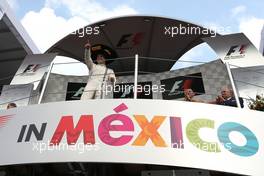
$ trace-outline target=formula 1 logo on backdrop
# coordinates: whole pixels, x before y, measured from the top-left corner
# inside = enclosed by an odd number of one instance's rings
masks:
[[[23,72],[23,75],[31,75],[36,73],[37,71],[37,69],[38,71],[41,66],[41,64],[29,64],[25,69]]]
[[[230,47],[229,50],[224,59],[226,60],[233,59],[237,59],[244,58],[245,56],[245,54],[247,51],[249,44],[243,44],[241,45],[235,45]]]
[[[190,74],[188,75],[175,77],[162,80],[161,79],[161,84],[166,86],[165,87],[166,91],[162,93],[163,100],[164,99],[168,100],[175,99],[184,98],[184,90],[187,89],[191,89],[198,95],[204,94],[205,92],[202,76],[202,73],[200,72],[198,73]]]
[[[86,83],[70,82],[69,82],[67,86],[67,88],[66,101],[75,100],[80,100],[82,94],[86,85]]]
[[[141,44],[144,38],[145,33],[141,32],[136,32],[138,33],[123,34],[118,41],[117,45],[116,45],[118,49],[129,49]]]

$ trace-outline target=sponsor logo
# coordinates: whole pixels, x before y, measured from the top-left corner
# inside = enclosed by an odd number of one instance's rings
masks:
[[[86,85],[86,83],[77,83],[69,82],[67,86],[67,88],[66,101],[75,100],[80,100],[81,96],[83,93],[84,89]]]
[[[204,118],[195,119],[183,125],[182,118],[176,115],[155,115],[151,118],[143,114],[137,115],[139,114],[128,115],[124,112],[129,109],[126,104],[122,103],[113,109],[114,113],[107,115],[95,124],[94,121],[94,114],[82,114],[75,125],[73,115],[62,116],[59,121],[56,129],[48,129],[54,131],[53,135],[45,137],[50,141],[49,145],[52,146],[60,145],[65,137],[68,145],[75,145],[80,139],[82,135],[83,144],[88,145],[92,145],[96,144],[100,141],[106,145],[113,147],[129,145],[136,147],[143,147],[147,144],[155,147],[166,148],[170,147],[176,150],[184,150],[185,148],[184,142],[188,142],[200,150],[207,152],[220,153],[224,148],[233,154],[243,157],[247,157],[257,154],[259,147],[259,143],[257,138],[251,130],[242,124],[235,122],[224,122],[215,128],[215,120]],[[49,124],[47,122],[40,124],[34,124],[22,125],[17,142],[30,142],[34,134],[36,140],[42,142]],[[199,131],[204,128],[210,128],[212,133],[216,133],[215,141],[205,141],[200,135]],[[246,143],[243,145],[238,145],[234,143],[230,137],[230,133],[237,132],[244,136]],[[168,121],[170,128],[167,129],[170,135],[170,139],[168,142],[168,135],[165,139],[159,129],[165,121]],[[136,125],[141,128],[135,128]],[[25,135],[25,140],[23,140]]]
[[[235,45],[230,47],[229,50],[224,59],[226,60],[233,59],[237,59],[244,58],[245,56],[245,54],[249,46],[249,44],[243,44],[241,45]]]
[[[30,64],[30,66],[29,64],[23,72],[23,75],[31,75],[35,73],[36,73],[36,71],[40,68],[40,64]]]
[[[122,35],[119,40],[116,46],[117,46],[117,49],[130,49],[136,46],[141,44],[144,38],[145,33],[141,32],[136,32],[138,33],[131,33]]]
[[[195,95],[200,95],[205,93],[204,86],[201,73],[196,73],[194,74],[193,74],[182,76],[172,78],[161,80],[161,84],[166,86],[165,87],[166,91],[162,93],[163,99],[167,99],[167,100],[183,98],[184,96],[184,90],[187,89],[191,89],[197,94]]]

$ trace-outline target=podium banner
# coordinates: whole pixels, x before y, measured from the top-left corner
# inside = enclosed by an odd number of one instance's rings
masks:
[[[243,33],[239,33],[235,34],[223,35],[220,36],[204,38],[203,39],[216,53],[223,62],[228,62],[231,66],[233,65],[236,67],[247,67],[264,65],[264,59],[262,55],[258,50],[251,42]]]
[[[30,83],[34,84],[34,90],[36,89],[40,81],[44,75],[47,70],[48,70],[49,66],[53,60],[56,56],[56,54],[55,53],[52,53],[48,54],[40,54],[30,55],[26,56],[26,57],[15,75],[15,76],[11,82],[11,85],[20,84],[30,84]]]
[[[73,101],[42,104],[0,111],[0,165],[35,163],[76,162],[96,162],[150,164],[206,169],[247,175],[264,176],[264,149],[263,145],[264,133],[264,123],[263,112],[259,112],[224,106],[199,103],[178,101],[156,100],[106,99],[105,100]]]

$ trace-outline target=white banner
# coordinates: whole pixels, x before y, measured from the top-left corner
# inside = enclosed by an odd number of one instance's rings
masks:
[[[33,89],[33,84],[25,84],[21,85],[4,85],[1,92],[0,101],[0,109],[6,109],[9,102],[10,103],[16,103],[17,106],[27,106],[29,103]]]
[[[236,84],[236,87],[239,92],[239,96],[247,99],[251,99],[249,98],[255,99],[256,97],[256,95],[260,95],[264,94],[264,74],[263,76],[264,70],[264,66],[256,66],[258,67],[239,68],[232,69],[232,74]]]
[[[264,149],[263,145],[264,133],[264,123],[263,112],[252,111],[217,105],[176,101],[156,100],[108,100],[74,101],[42,104],[0,111],[0,143],[1,147],[0,154],[0,165],[33,163],[68,162],[99,162],[122,163],[140,163],[166,165],[214,170],[242,174],[264,176]]]
[[[235,34],[232,34],[213,37],[204,38],[203,40],[208,43],[210,47],[214,50],[222,61],[230,63],[231,67],[233,65],[240,67],[247,67],[264,65],[264,59],[262,55],[258,50],[251,42],[243,33],[239,33]]]
[[[40,54],[30,55],[26,56],[26,57],[23,62],[19,68],[12,81],[11,84],[27,84],[31,83],[34,84],[34,90],[36,89],[40,81],[44,75],[44,73],[48,70],[49,66],[52,61],[56,56],[56,54],[55,53],[51,53],[49,54]]]

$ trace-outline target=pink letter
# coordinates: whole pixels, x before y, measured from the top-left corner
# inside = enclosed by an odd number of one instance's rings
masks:
[[[175,117],[170,117],[171,136],[171,142],[172,148],[184,148],[183,137],[182,133],[182,129],[181,118]]]
[[[128,116],[121,114],[113,114],[104,118],[100,123],[98,129],[98,133],[100,140],[106,144],[114,146],[121,146],[126,144],[134,137],[131,135],[122,135],[121,137],[115,138],[111,137],[110,132],[111,131],[134,131],[134,126],[132,121]],[[120,105],[113,110],[117,113],[127,109],[125,105],[123,104]],[[118,121],[122,123],[122,125],[112,125],[110,124],[114,121]]]

